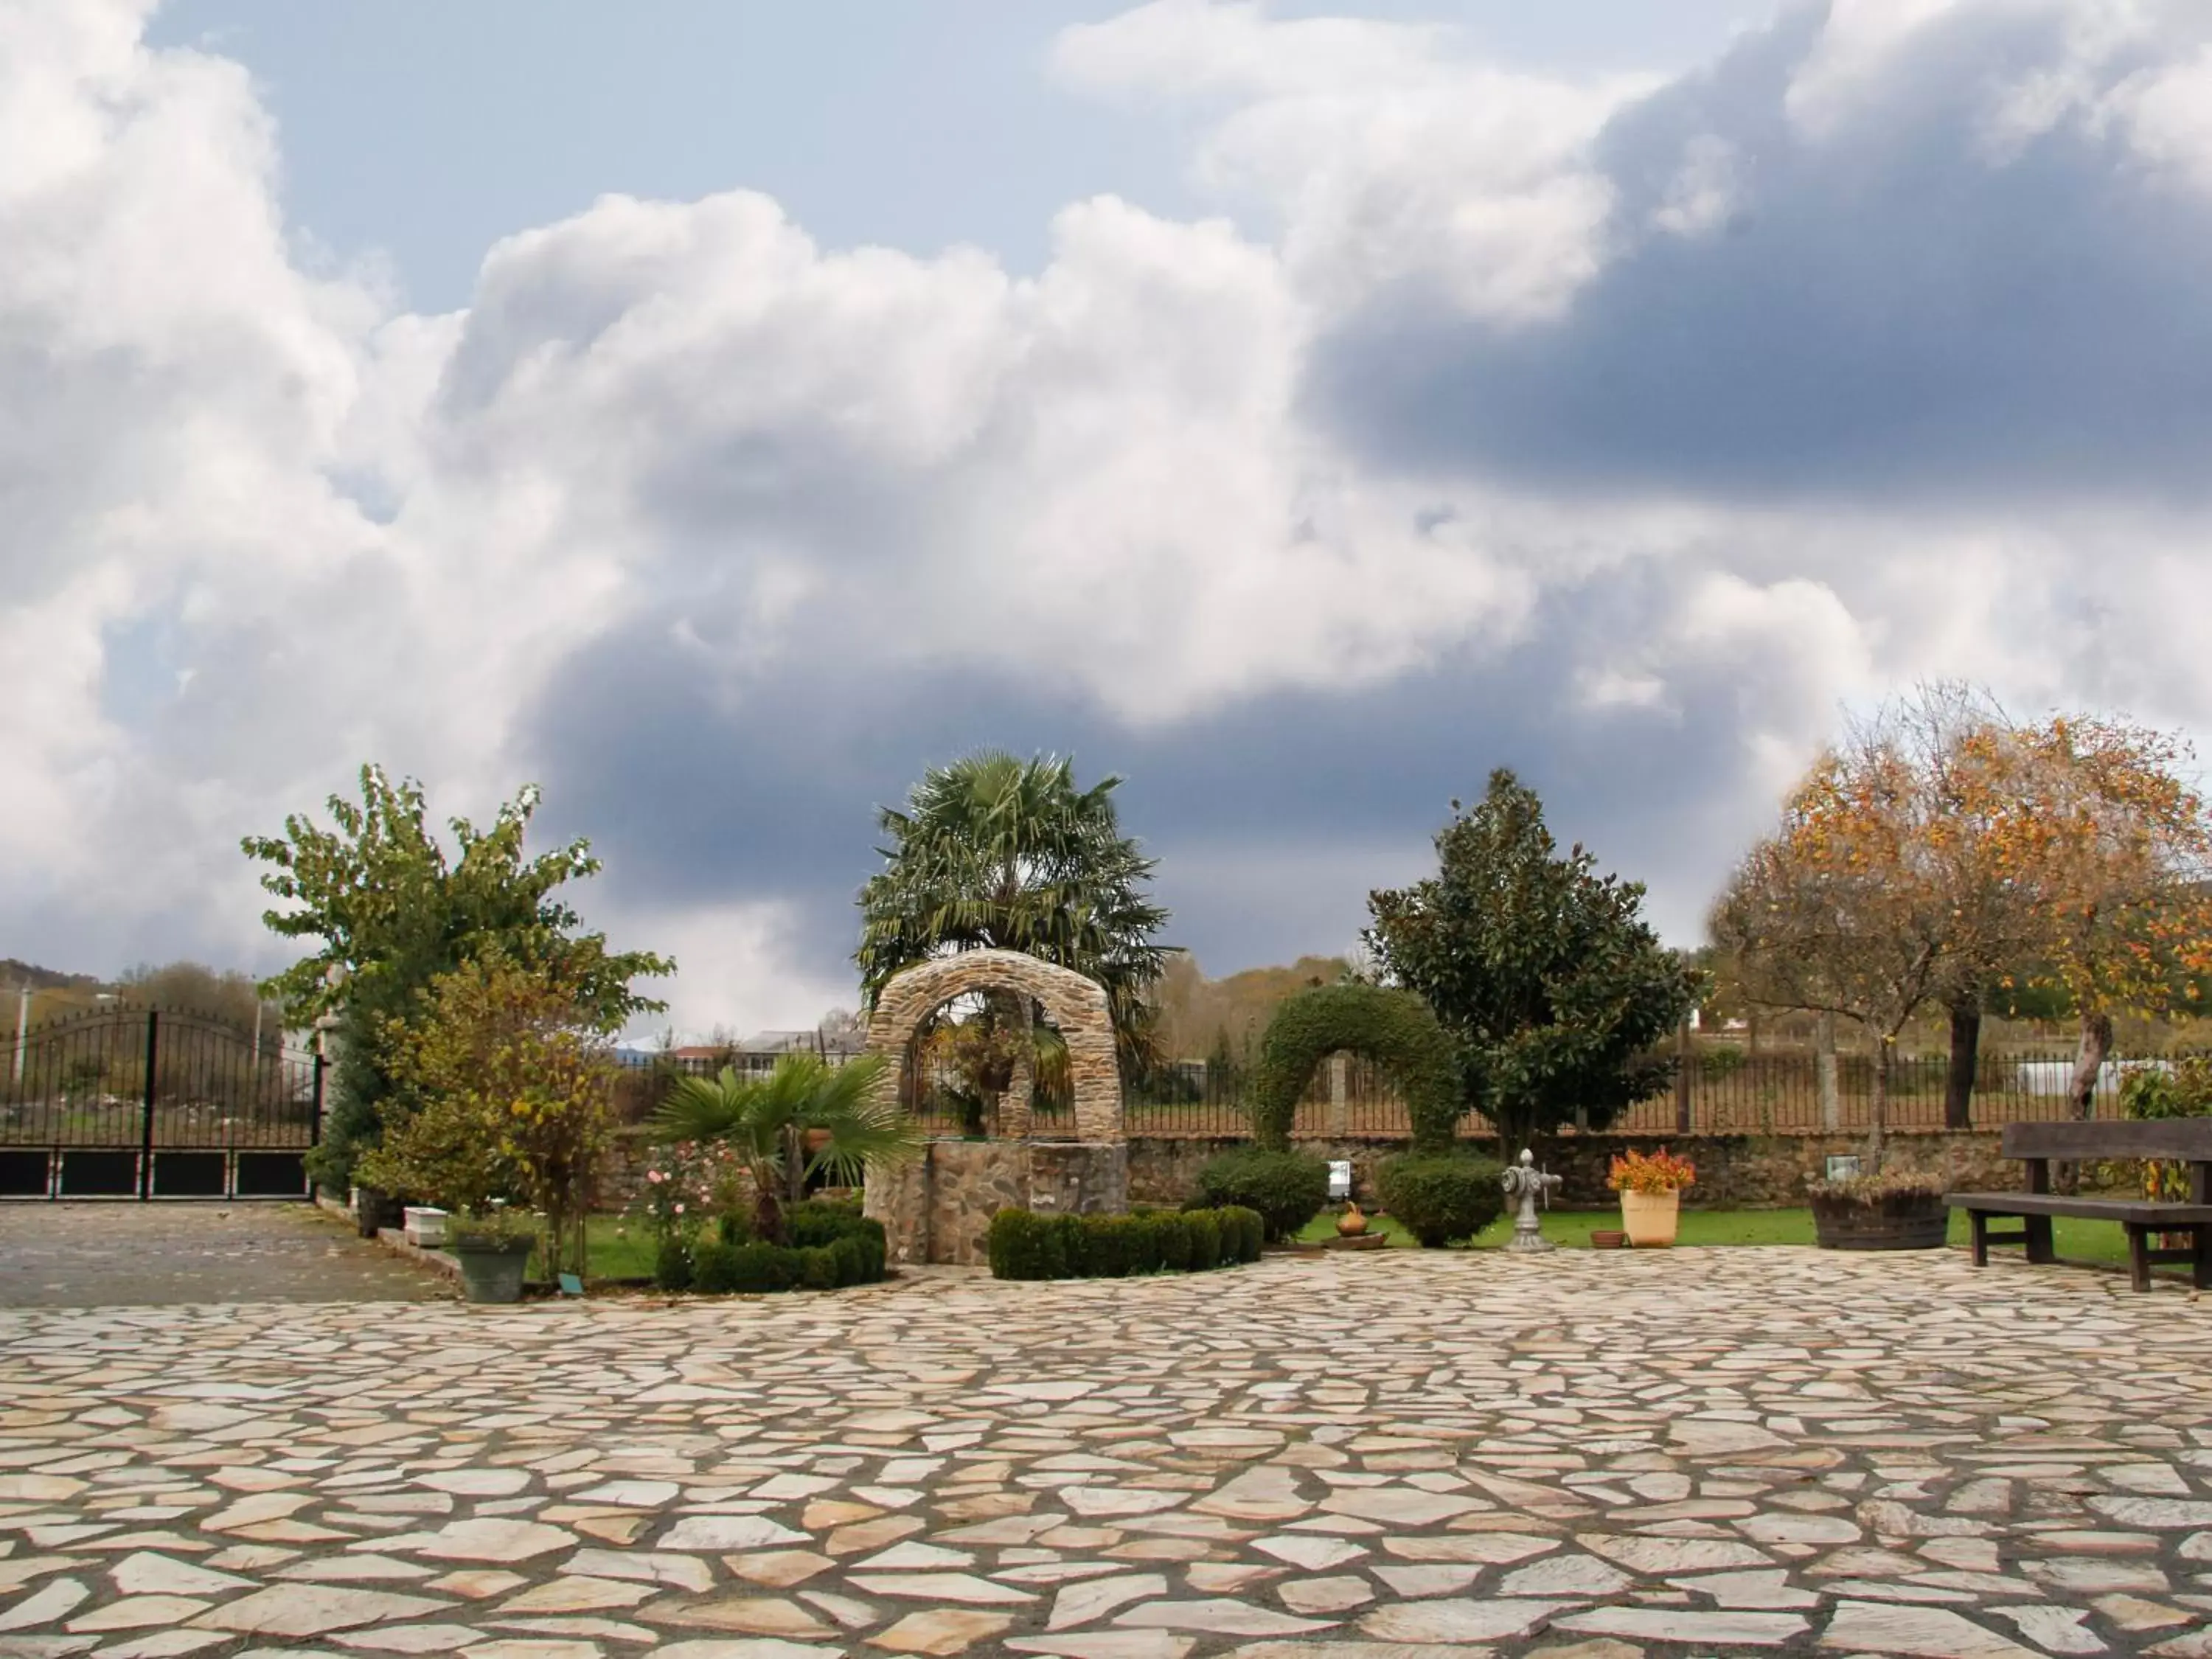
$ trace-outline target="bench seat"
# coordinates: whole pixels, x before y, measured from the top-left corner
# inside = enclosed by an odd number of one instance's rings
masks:
[[[2212,1205],[2014,1193],[1946,1194],[1944,1202],[1952,1208],[2002,1215],[2039,1215],[2101,1219],[2150,1227],[2212,1224]]]

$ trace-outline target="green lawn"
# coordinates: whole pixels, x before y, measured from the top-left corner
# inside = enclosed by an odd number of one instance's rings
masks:
[[[586,1237],[588,1279],[648,1278],[653,1271],[653,1246],[650,1231],[641,1221],[618,1215],[599,1215],[590,1218]],[[542,1247],[532,1255],[526,1275],[532,1279],[550,1279]]]
[[[1798,1209],[1720,1211],[1682,1210],[1677,1239],[1681,1245],[1813,1245],[1814,1236],[1810,1210]],[[2116,1223],[2058,1218],[2055,1224],[2055,1241],[2060,1258],[2087,1261],[2125,1263],[2125,1237]],[[1565,1248],[1587,1248],[1593,1231],[1621,1229],[1619,1211],[1554,1211],[1543,1215],[1543,1236]],[[1476,1239],[1474,1249],[1501,1249],[1510,1237],[1511,1219],[1503,1217]],[[1412,1247],[1413,1242],[1389,1217],[1370,1215],[1370,1230],[1382,1231],[1395,1246]],[[1335,1213],[1324,1212],[1299,1234],[1301,1240],[1316,1241],[1334,1236]],[[1963,1248],[1967,1240],[1967,1222],[1963,1212],[1951,1216],[1950,1243]]]

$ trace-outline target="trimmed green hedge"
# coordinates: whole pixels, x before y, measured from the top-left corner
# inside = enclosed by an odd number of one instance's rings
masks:
[[[887,1242],[882,1224],[860,1215],[858,1206],[819,1200],[796,1206],[785,1212],[789,1244],[779,1246],[749,1238],[741,1217],[735,1224],[717,1227],[713,1234],[697,1238],[671,1237],[662,1243],[656,1259],[655,1282],[665,1291],[691,1290],[702,1294],[772,1293],[794,1290],[824,1290],[881,1280],[885,1275]]]
[[[1345,983],[1303,991],[1279,1004],[1263,1036],[1260,1060],[1249,1097],[1255,1139],[1262,1148],[1286,1152],[1297,1104],[1317,1063],[1330,1053],[1349,1049],[1380,1062],[1395,1082],[1407,1103],[1415,1151],[1443,1153],[1452,1147],[1463,1103],[1455,1046],[1425,1001],[1411,992]]]
[[[1424,1248],[1437,1248],[1475,1236],[1493,1223],[1505,1208],[1499,1164],[1491,1160],[1466,1155],[1413,1152],[1388,1160],[1378,1169],[1377,1185],[1388,1214],[1402,1224]]]
[[[1260,1214],[1269,1241],[1279,1242],[1294,1237],[1323,1208],[1327,1201],[1328,1175],[1327,1162],[1312,1155],[1252,1147],[1225,1153],[1208,1162],[1198,1171],[1197,1186],[1205,1205],[1214,1207],[1241,1206]]]
[[[1009,1207],[994,1216],[988,1235],[989,1262],[994,1277],[1008,1279],[1046,1279],[1092,1277],[1120,1277],[1161,1272],[1200,1271],[1259,1258],[1265,1226],[1257,1212],[1239,1207],[1178,1212],[1138,1211],[1125,1214],[1043,1214]]]

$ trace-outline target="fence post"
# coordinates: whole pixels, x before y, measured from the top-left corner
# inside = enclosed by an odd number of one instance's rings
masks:
[[[1825,1011],[1820,1014],[1817,1028],[1815,1062],[1817,1086],[1822,1129],[1832,1133],[1842,1128],[1836,1038],[1836,1014],[1832,1011]]]
[[[323,1121],[325,1087],[325,1060],[319,1049],[313,1055],[312,1099],[310,1129],[310,1147],[319,1146]]]
[[[1692,1132],[1692,1027],[1686,1012],[1680,1022],[1677,1033],[1677,1064],[1674,1080],[1675,1129],[1678,1134],[1687,1135]]]
[[[1348,1055],[1340,1050],[1329,1057],[1330,1121],[1330,1134],[1336,1139],[1344,1139],[1350,1131],[1347,1083]]]
[[[142,1201],[151,1198],[155,1138],[155,1121],[157,1081],[159,1011],[151,1009],[148,1012],[143,1099],[139,1196]]]

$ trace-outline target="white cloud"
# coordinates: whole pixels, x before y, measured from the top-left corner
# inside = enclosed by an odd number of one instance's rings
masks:
[[[0,914],[33,954],[94,968],[183,943],[229,958],[268,950],[236,838],[316,801],[368,756],[425,776],[440,806],[483,811],[562,741],[533,718],[609,640],[647,640],[739,734],[770,687],[915,685],[957,672],[1091,711],[1138,743],[1277,699],[1344,697],[1515,653],[1550,667],[1526,722],[1640,721],[1721,757],[1707,851],[1751,824],[1845,700],[1923,673],[1975,673],[2029,701],[2123,700],[2153,717],[2212,724],[2189,561],[2205,515],[2188,502],[1810,500],[1694,479],[1555,478],[1348,447],[1310,377],[1320,342],[1377,307],[1420,337],[1431,303],[1495,340],[1572,348],[1599,282],[1646,243],[1685,258],[1774,206],[1742,134],[1697,126],[1649,158],[1660,181],[1631,213],[1607,138],[1650,82],[1567,82],[1476,60],[1449,32],[1168,0],[1066,36],[1056,71],[1095,94],[1200,109],[1195,167],[1242,219],[1179,223],[1109,198],[1066,207],[1045,270],[1017,281],[986,252],[824,249],[757,194],[663,204],[615,197],[489,249],[469,310],[434,319],[400,313],[372,271],[331,274],[301,252],[276,206],[280,137],[236,65],[139,43],[142,5],[0,0],[0,655],[14,672],[1,714]],[[1843,4],[1764,118],[1848,159],[1876,111],[1979,22],[2057,20],[1972,100],[1993,169],[2058,130],[2119,132],[2140,166],[2212,184],[2206,64],[2179,15],[2073,0]],[[611,878],[594,915],[684,962],[678,1024],[805,1024],[841,994],[809,919],[757,872],[720,887],[702,868],[695,904]],[[1308,856],[1294,836],[1249,858],[1220,851],[1274,824],[1186,842],[1278,884],[1341,879],[1357,839]],[[1743,346],[1726,312],[1692,360],[1720,378]],[[698,738],[617,706],[630,744],[686,747]],[[1672,910],[1694,915],[1710,857],[1673,872]],[[1324,762],[1225,755],[1219,790],[1239,789],[1238,768]],[[1462,764],[1480,777],[1484,709],[1468,709]]]

